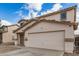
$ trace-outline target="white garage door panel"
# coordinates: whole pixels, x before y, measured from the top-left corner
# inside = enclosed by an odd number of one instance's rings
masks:
[[[61,32],[54,32],[42,33],[38,33],[32,34],[34,33],[30,34],[29,35],[29,39],[28,37],[29,41],[29,47],[33,47],[42,48],[52,49],[57,50],[64,50],[64,31],[59,31]]]

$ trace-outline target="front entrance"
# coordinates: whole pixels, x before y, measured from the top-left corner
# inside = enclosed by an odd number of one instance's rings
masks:
[[[23,46],[24,46],[24,33],[20,33],[20,45]]]
[[[0,45],[2,42],[2,33],[0,33]]]

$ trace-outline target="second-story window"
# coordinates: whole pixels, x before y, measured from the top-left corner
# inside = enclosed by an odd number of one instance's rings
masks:
[[[61,13],[61,20],[66,20],[66,15],[67,17],[66,12],[62,12],[64,13]]]

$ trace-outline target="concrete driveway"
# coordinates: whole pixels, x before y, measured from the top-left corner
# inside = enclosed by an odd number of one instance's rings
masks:
[[[0,45],[0,54],[6,53],[9,52],[14,51],[21,48],[17,47],[13,46],[15,45]]]
[[[64,52],[62,51],[57,51],[46,49],[33,48],[28,48],[24,47],[24,48],[19,49],[5,53],[0,54],[2,56],[63,56]]]

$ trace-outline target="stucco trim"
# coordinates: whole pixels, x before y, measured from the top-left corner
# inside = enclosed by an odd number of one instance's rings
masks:
[[[9,25],[6,27],[16,26],[20,27],[18,26],[20,25],[14,24],[13,25]]]
[[[64,30],[55,30],[53,31],[49,31],[37,32],[33,32],[27,34],[32,34],[43,33],[55,32],[66,31]]]
[[[57,51],[60,52],[58,51],[64,52],[64,50],[60,50],[52,49],[43,48],[35,47],[28,47],[34,49],[38,49],[49,50]]]
[[[65,38],[65,42],[74,42],[74,39],[72,38]]]
[[[65,50],[64,54],[68,54],[65,56],[69,56],[72,55],[73,57],[74,51],[70,52],[66,52]]]

